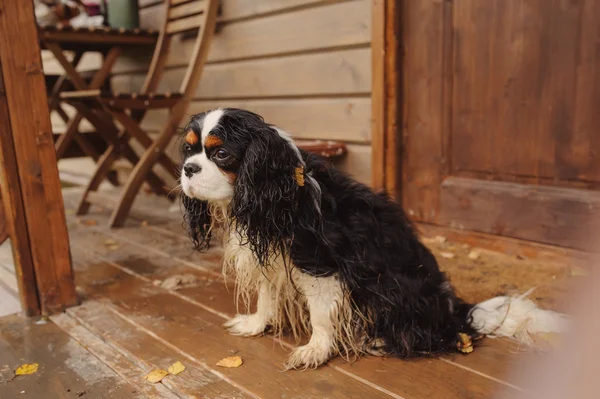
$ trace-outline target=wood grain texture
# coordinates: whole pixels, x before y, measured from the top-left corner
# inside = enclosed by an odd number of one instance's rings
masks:
[[[217,315],[121,272],[116,272],[113,276],[119,279],[118,287],[113,284],[95,289],[90,293],[97,295],[106,289],[110,290],[114,311],[143,328],[154,332],[156,336],[164,342],[176,342],[179,349],[194,358],[212,367],[222,358],[231,355],[232,351],[242,356],[245,362],[243,366],[235,369],[225,369],[219,370],[226,378],[240,386],[244,386],[245,390],[259,397],[292,396],[299,391],[310,397],[337,398],[344,398],[355,395],[373,398],[387,398],[387,395],[372,389],[341,373],[296,373],[292,376],[280,372],[287,350],[266,337],[251,339],[241,339],[232,336],[222,329],[223,318]],[[146,291],[143,307],[139,295],[141,290]],[[113,266],[96,264],[96,268]],[[198,342],[204,343],[199,347]]]
[[[274,14],[289,12],[299,9],[324,5],[342,0],[265,0],[256,1],[240,0],[223,0],[218,20],[220,23],[231,22],[238,20],[259,18]],[[164,14],[164,5],[162,0],[140,0],[140,18],[143,28],[152,29],[159,29],[161,25],[155,21],[161,21]]]
[[[370,98],[356,98],[308,99],[270,100],[249,100],[195,101],[190,104],[187,113],[191,115],[217,108],[238,108],[247,109],[263,116],[267,122],[278,126],[290,133],[295,139],[310,139],[333,140],[356,143],[369,143],[371,138],[370,121]],[[143,128],[150,131],[156,131],[162,124],[167,116],[165,111],[149,111],[142,123]]]
[[[543,244],[490,234],[455,228],[430,224],[418,223],[418,229],[423,236],[430,237],[441,236],[445,237],[450,241],[460,242],[476,248],[481,248],[519,258],[526,258],[533,259],[546,264],[569,265],[573,265],[584,266],[590,263],[590,254],[585,252],[575,250],[562,247]]]
[[[1,369],[0,374],[2,396],[8,398],[26,397],[41,398],[68,398],[83,397],[93,399],[113,398],[118,399],[127,399],[146,398],[132,386],[127,383],[114,372],[51,322],[37,326],[34,321],[18,316],[6,316],[0,323],[0,353],[2,353],[2,364],[8,366]],[[35,374],[20,376],[9,382],[15,369],[25,363],[39,363],[39,368]]]
[[[106,365],[140,393],[149,398],[155,398],[176,399],[180,397],[166,387],[163,383],[153,384],[147,383],[142,377],[154,369],[149,365],[137,364],[129,357],[124,354],[120,353],[108,343],[92,333],[85,327],[74,320],[65,313],[62,313],[51,317],[52,322],[54,323],[71,338]],[[106,322],[111,323],[109,318]],[[140,345],[145,342],[141,341]]]
[[[386,5],[384,0],[374,0],[372,3],[372,22],[373,30],[372,34],[371,63],[371,82],[372,88],[371,92],[372,104],[371,131],[372,129],[372,186],[377,190],[381,190],[385,189],[385,149],[386,131],[385,127],[386,113],[385,99],[386,95],[385,77],[386,73],[385,57],[386,43]]]
[[[245,58],[272,56],[279,54],[319,50],[338,47],[356,45],[369,45],[371,40],[371,24],[369,11],[368,0],[359,0],[328,5],[231,24],[224,25],[215,36],[208,58],[208,63]],[[177,53],[170,59],[170,63],[177,62]]]
[[[150,283],[154,279],[162,280],[170,274],[191,273],[197,277],[199,286],[183,289],[172,293],[173,298],[187,298],[187,303],[196,305],[210,314],[230,316],[236,312],[231,294],[220,282],[219,270],[203,271],[201,266],[214,262],[213,257],[190,252],[185,256],[185,246],[189,245],[188,239],[180,229],[178,238],[160,228],[147,227],[142,235],[139,228],[130,227],[111,231],[101,235],[79,232],[74,242],[82,249],[75,251],[75,257],[90,253],[89,248],[123,272],[106,270],[106,266],[93,260],[82,260],[77,265],[82,287],[88,287],[91,296],[108,297],[115,301],[116,312],[171,342],[189,354],[198,353],[199,359],[212,358],[212,349],[196,347],[196,353],[187,342],[173,339],[174,329],[164,330],[161,317],[166,317],[167,323],[176,325],[180,333],[193,340],[194,336],[186,334],[188,330],[179,315],[184,313],[198,331],[218,334],[219,329],[213,331],[211,326],[217,322],[206,314],[186,305],[175,305],[165,296],[156,292],[163,300],[154,299],[148,288],[143,290],[145,296],[137,300],[122,296],[138,285],[132,278]],[[480,354],[472,354],[473,359],[463,365],[460,359],[451,359],[467,369],[440,360],[407,362],[395,359],[365,358],[354,364],[347,364],[337,359],[331,366],[309,374],[311,378],[319,378],[323,372],[330,373],[334,371],[368,381],[370,386],[393,397],[412,398],[445,397],[488,397],[501,386],[493,378],[503,379],[505,374],[504,362],[515,360],[507,348],[492,344]],[[261,347],[259,339],[237,339],[228,346],[248,360],[245,365],[254,365],[262,360],[253,352]],[[237,374],[232,374],[231,378],[242,386],[256,388]],[[284,374],[288,379],[289,389],[295,389],[298,374]],[[110,250],[103,243],[109,237],[119,243],[119,249]],[[273,356],[273,346],[269,346],[270,361],[278,363],[280,355],[278,349]],[[260,365],[254,368],[255,376],[264,372]],[[484,373],[487,377],[473,373],[468,368]],[[330,376],[328,380],[335,384],[338,379]],[[95,323],[102,329],[102,319]],[[401,376],[390,380],[389,375]],[[474,358],[479,356],[483,357],[478,362]]]
[[[296,53],[322,51],[328,51],[338,48],[362,46],[369,46],[371,39],[371,26],[369,1],[364,0],[327,4],[317,7],[241,21],[222,25],[213,39],[207,61],[209,63],[230,61],[244,59],[272,57]],[[182,67],[187,65],[186,61],[193,50],[193,37],[174,37],[167,61],[169,67]],[[123,57],[115,68],[116,73],[143,71],[147,68],[148,51],[140,50]],[[159,15],[146,15],[142,12],[141,18],[151,18],[152,24],[162,22]],[[263,3],[259,0],[256,4]]]
[[[41,311],[36,284],[34,267],[32,255],[29,249],[29,238],[26,225],[22,221],[20,215],[24,215],[23,194],[20,189],[19,174],[15,156],[14,143],[10,134],[5,134],[12,131],[2,71],[2,64],[0,60],[0,130],[5,133],[0,135],[0,188],[2,199],[2,209],[5,222],[6,234],[11,237],[12,251],[14,255],[15,271],[18,276],[19,295],[22,308],[26,315],[32,316],[40,313]]]
[[[400,153],[401,145],[397,123],[401,114],[401,105],[399,101],[399,79],[402,69],[399,57],[400,35],[400,8],[395,0],[372,1],[373,34],[372,47],[372,133],[373,137],[372,146],[372,184],[374,188],[386,190],[392,197],[400,199],[401,173]]]
[[[196,100],[236,99],[274,97],[323,96],[356,94],[369,95],[371,90],[371,78],[370,49],[355,49],[341,51],[249,61],[245,61],[228,64],[205,65],[203,78],[194,96]],[[119,87],[123,92],[139,91],[143,82],[143,74],[120,75],[113,78],[113,87]],[[172,69],[166,71],[159,87],[159,92],[177,92],[184,73],[182,69]]]
[[[524,185],[520,184],[451,177],[446,179],[441,187],[441,206],[439,220],[441,224],[457,228],[477,231],[550,244],[560,245],[580,249],[589,249],[590,242],[586,239],[600,224],[600,193],[589,191],[562,188]]]
[[[0,246],[8,237],[8,227],[6,213],[4,207],[5,206],[4,202],[2,198],[2,189],[0,186]],[[0,184],[2,184],[2,180],[4,180],[5,179],[0,179]],[[0,161],[0,166],[4,163]]]
[[[132,361],[135,369],[142,369],[144,373],[158,368],[167,370],[169,366],[177,361],[182,362],[186,368],[180,375],[165,378],[159,386],[164,385],[172,397],[194,397],[200,393],[205,397],[216,398],[246,398],[251,397],[228,383],[213,372],[210,368],[189,359],[183,355],[173,347],[154,338],[126,319],[119,316],[108,308],[97,302],[89,302],[81,306],[68,310],[69,315],[88,329],[87,333],[92,337],[83,336],[84,343],[92,340],[101,342]]]
[[[513,0],[488,2],[462,1],[454,3],[454,39],[456,50],[454,57],[454,84],[456,89],[453,100],[454,117],[452,158],[455,169],[527,176],[549,177],[562,180],[600,180],[600,162],[592,154],[600,150],[594,136],[600,126],[597,120],[594,131],[592,118],[583,126],[575,127],[575,115],[589,115],[586,104],[597,102],[600,85],[597,70],[588,68],[598,53],[589,43],[599,33],[600,9],[593,1],[566,2],[562,1]]]
[[[370,39],[370,27],[368,2],[361,0],[357,3],[339,4],[266,17],[222,25],[214,37],[207,63],[224,62],[242,59],[271,57],[290,53],[322,51],[347,46],[368,46]],[[114,70],[117,73],[129,73],[146,70],[151,51],[141,48],[122,56]],[[167,63],[169,67],[184,67],[193,47],[193,39],[189,37],[174,36]],[[152,25],[162,23],[162,14],[151,13],[145,17],[153,20]],[[329,7],[343,7],[350,7],[348,11],[343,9],[325,13],[322,8],[329,12]],[[337,18],[341,20],[332,22],[330,18]],[[297,29],[290,29],[294,26],[301,26]],[[53,65],[48,60],[47,65]]]
[[[405,15],[406,33],[404,37],[404,43],[406,54],[404,73],[409,84],[404,87],[403,96],[406,106],[403,134],[403,182],[402,186],[404,207],[410,216],[420,221],[436,222],[439,205],[439,186],[442,180],[442,162],[444,155],[442,145],[442,132],[443,120],[442,116],[443,58],[443,19],[444,11],[442,2],[431,0],[415,1],[403,1],[402,11]]]
[[[32,260],[41,312],[48,313],[58,311],[77,302],[73,281],[63,203],[55,155],[44,80],[32,3],[1,1],[0,33],[5,43],[0,49],[0,56],[10,128],[2,137],[13,143],[2,147],[5,156],[14,148],[14,158],[8,161],[16,162],[10,166],[14,173],[4,176],[10,180],[5,186],[13,187],[21,193],[23,213],[16,215],[14,222],[21,225],[20,232],[27,234],[28,242],[17,245],[14,250],[24,253],[29,251]],[[18,274],[19,278],[31,282],[31,269],[27,265],[28,271],[25,275]],[[31,309],[33,299],[24,304],[24,309]],[[19,180],[13,181],[17,175]],[[18,262],[25,258],[20,257]]]

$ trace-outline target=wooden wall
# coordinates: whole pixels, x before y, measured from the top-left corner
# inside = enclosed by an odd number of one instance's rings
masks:
[[[202,79],[188,113],[196,113],[216,107],[242,107],[263,115],[268,122],[278,125],[298,139],[342,140],[348,144],[349,155],[338,165],[364,183],[371,182],[371,1],[365,0],[223,0],[218,32],[215,36]],[[149,54],[137,53],[122,57],[115,69],[113,80],[113,91],[135,91],[141,87],[150,58]],[[172,46],[161,90],[176,91],[182,78],[194,38],[176,40]],[[161,0],[140,0],[141,27],[159,29],[164,6]],[[166,118],[166,112],[151,112],[144,121],[144,128],[156,131]]]

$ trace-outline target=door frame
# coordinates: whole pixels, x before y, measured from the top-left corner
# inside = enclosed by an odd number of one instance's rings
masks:
[[[401,38],[401,0],[372,0],[372,54],[372,108],[371,112],[372,148],[372,171],[371,186],[377,190],[384,190],[396,199],[402,198],[401,193],[402,180],[401,165],[401,149],[402,141],[399,128],[402,99],[400,83],[402,75],[400,52]]]

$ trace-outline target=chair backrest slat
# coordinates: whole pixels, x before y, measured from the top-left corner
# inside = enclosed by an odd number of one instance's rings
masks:
[[[200,14],[183,18],[168,22],[166,28],[166,33],[170,35],[187,31],[199,28],[204,21]]]
[[[194,2],[186,3],[181,5],[175,6],[170,6],[168,16],[169,21],[171,21],[203,13],[205,10],[207,2],[203,1],[192,1]]]
[[[166,10],[165,17],[161,31],[146,80],[141,93],[149,93],[155,91],[163,74],[168,56],[169,47],[174,36],[179,33],[196,31],[197,35],[189,62],[180,90],[187,100],[193,94],[200,78],[216,25],[216,16],[218,8],[218,0],[169,0],[166,4]]]
[[[174,6],[186,3],[192,2],[195,0],[170,0],[169,3],[172,6]]]

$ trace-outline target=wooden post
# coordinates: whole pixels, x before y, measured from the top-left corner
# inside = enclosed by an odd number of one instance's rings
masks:
[[[401,0],[372,0],[372,7],[372,173],[372,188],[385,190],[392,196],[399,199],[402,179],[400,156],[402,142],[398,125],[401,114],[400,78],[401,74],[400,49],[400,18]]]
[[[61,189],[58,173],[40,53],[39,42],[32,1],[0,0],[0,171],[8,228],[11,239],[23,309],[29,315],[54,313],[77,303]]]

